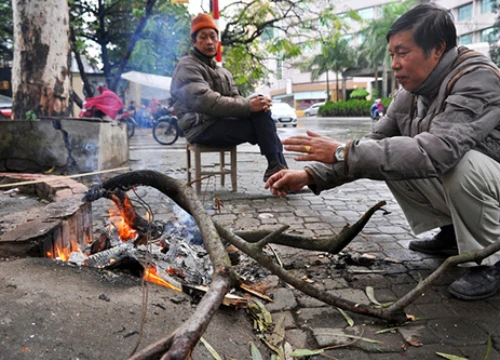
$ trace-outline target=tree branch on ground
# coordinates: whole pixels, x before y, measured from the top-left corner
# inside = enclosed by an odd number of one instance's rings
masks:
[[[487,247],[476,253],[466,254],[450,257],[435,271],[404,296],[387,308],[377,308],[343,299],[323,291],[308,283],[297,278],[276,264],[271,257],[262,251],[264,246],[271,243],[318,251],[325,251],[334,254],[339,252],[356,237],[375,212],[386,203],[380,202],[373,206],[354,225],[344,227],[340,234],[326,239],[314,239],[296,236],[284,233],[288,226],[284,226],[275,231],[242,231],[234,233],[210,217],[205,211],[192,188],[180,181],[155,171],[143,170],[120,175],[105,182],[102,186],[91,188],[84,198],[85,201],[93,201],[104,196],[106,192],[119,190],[123,191],[140,186],[151,186],[162,192],[194,217],[201,231],[205,245],[215,269],[212,283],[209,290],[190,319],[170,335],[152,344],[133,356],[131,360],[174,359],[185,359],[196,345],[222,301],[225,294],[238,283],[238,276],[231,267],[228,255],[220,240],[220,236],[242,251],[284,281],[298,290],[327,304],[346,310],[396,323],[404,323],[409,320],[404,312],[405,308],[413,302],[430,286],[451,268],[459,264],[472,261],[479,263],[485,258],[500,250],[500,241]]]

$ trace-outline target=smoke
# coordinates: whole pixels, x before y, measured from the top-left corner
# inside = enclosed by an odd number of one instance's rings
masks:
[[[186,242],[192,245],[203,245],[203,240],[199,228],[193,217],[180,207],[176,204],[173,204],[172,213],[173,211],[174,216],[165,226],[165,231],[170,237],[181,238]]]

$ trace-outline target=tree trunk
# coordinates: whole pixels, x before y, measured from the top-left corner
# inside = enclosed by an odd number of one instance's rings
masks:
[[[339,75],[339,70],[336,70],[336,102],[339,102],[339,77],[338,73]]]
[[[26,113],[32,111],[38,116],[68,116],[71,111],[71,84],[70,63],[71,65],[69,34],[69,15],[68,4],[66,0],[13,0],[14,31],[14,58],[12,76],[13,95],[14,99],[13,110],[14,119],[18,120],[26,118]]]
[[[329,72],[327,69],[326,74],[326,80],[327,96],[327,102],[330,101],[331,101],[330,92],[330,87],[329,76]]]
[[[76,43],[77,40],[74,33],[73,28],[70,31],[70,39],[73,46],[73,51],[75,58],[83,84],[83,92],[85,97],[92,97],[94,94],[89,80],[87,75],[85,71],[83,62],[81,58],[81,54],[77,48]],[[80,98],[79,101],[78,106],[83,109],[83,103]],[[73,100],[76,95],[77,94],[73,94]]]
[[[388,96],[388,71],[385,65],[383,65],[382,79],[383,79],[382,89],[382,93],[380,97],[384,97],[384,98]]]

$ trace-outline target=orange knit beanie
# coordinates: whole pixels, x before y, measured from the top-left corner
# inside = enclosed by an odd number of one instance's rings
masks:
[[[191,24],[191,36],[197,31],[204,28],[211,28],[218,32],[219,31],[211,15],[206,13],[199,13],[197,16],[192,19]]]

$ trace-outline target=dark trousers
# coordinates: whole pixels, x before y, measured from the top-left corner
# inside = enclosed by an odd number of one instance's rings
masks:
[[[260,112],[253,113],[248,117],[244,118],[230,117],[219,118],[207,129],[195,139],[192,143],[206,146],[217,147],[221,147],[237,145],[247,142],[259,146],[262,155],[266,154],[279,153],[283,152],[283,147],[277,133],[274,121],[271,117],[271,112]]]

